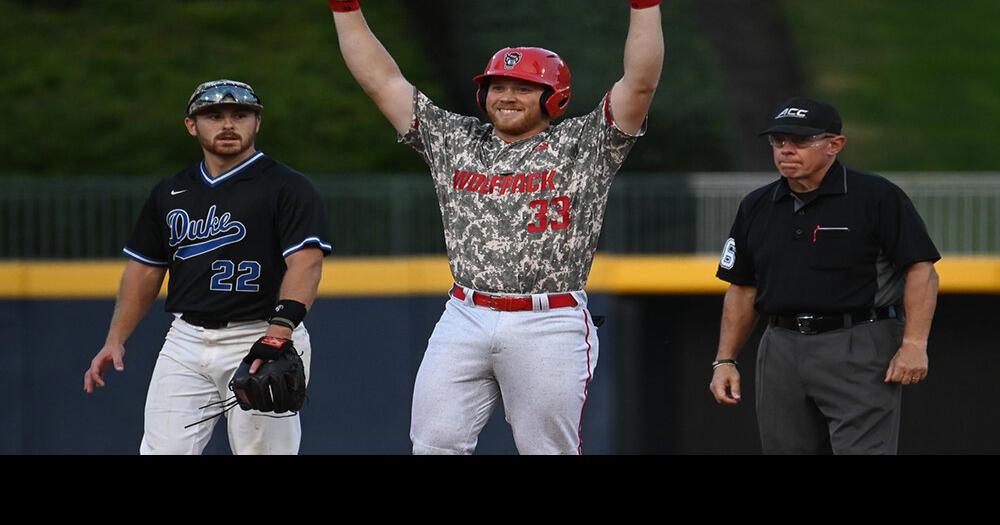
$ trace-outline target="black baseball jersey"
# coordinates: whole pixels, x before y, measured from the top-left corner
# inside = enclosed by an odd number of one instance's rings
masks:
[[[139,217],[133,234],[123,251],[131,258],[144,264],[169,268],[169,280],[166,310],[215,320],[242,321],[266,319],[277,300],[281,282],[287,268],[284,258],[303,248],[318,248],[328,255],[332,249],[328,239],[326,210],[319,192],[307,177],[258,151],[244,162],[214,179],[209,176],[203,162],[159,182],[152,191]]]
[[[741,203],[716,275],[721,279],[737,285],[756,286],[755,306],[762,314],[839,313],[902,303],[905,269],[915,262],[939,260],[940,256],[912,202],[899,187],[882,177],[852,170],[835,161],[817,190],[803,195],[794,194],[784,178],[751,192]]]

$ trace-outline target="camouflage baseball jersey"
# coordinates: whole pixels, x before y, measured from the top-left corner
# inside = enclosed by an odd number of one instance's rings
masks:
[[[608,95],[590,114],[561,122],[532,137],[510,144],[495,136],[492,124],[443,110],[417,90],[414,94],[415,118],[410,130],[399,140],[415,149],[430,166],[441,209],[446,243],[452,274],[459,285],[487,292],[521,294],[563,292],[584,289],[596,249],[612,180],[643,129],[634,137],[623,132],[612,121]]]

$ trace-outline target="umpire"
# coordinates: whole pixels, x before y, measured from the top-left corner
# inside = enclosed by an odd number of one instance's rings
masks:
[[[909,197],[898,187],[882,177],[849,169],[836,158],[847,142],[837,110],[827,103],[800,97],[789,99],[777,110],[769,128],[760,134],[768,137],[780,178],[743,198],[716,275],[731,284],[725,296],[718,349],[710,389],[718,403],[732,405],[740,402],[740,377],[735,359],[755,324],[754,309],[769,323],[760,343],[757,360],[756,404],[762,448],[765,454],[896,454],[902,386],[922,382],[928,371],[927,342],[937,297],[938,277],[933,265],[940,257]]]

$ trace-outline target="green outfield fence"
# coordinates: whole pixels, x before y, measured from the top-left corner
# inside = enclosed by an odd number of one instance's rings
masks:
[[[0,259],[88,259],[117,257],[155,180],[148,177],[7,177],[0,195]],[[753,189],[774,179],[775,175],[758,173],[698,173],[686,175],[633,175],[619,174],[609,200],[601,246],[605,252],[641,254],[705,254],[719,251],[727,236],[740,199]],[[442,230],[433,186],[427,176],[350,175],[312,177],[323,195],[329,213],[334,253],[338,256],[374,256],[444,253]],[[1000,173],[903,173],[886,175],[909,193],[941,251],[956,254],[1000,255]]]

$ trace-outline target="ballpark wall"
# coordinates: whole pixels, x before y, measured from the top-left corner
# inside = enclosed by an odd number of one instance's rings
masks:
[[[585,447],[588,453],[759,453],[753,402],[753,374],[757,332],[742,356],[745,402],[737,408],[718,407],[708,394],[709,363],[715,352],[721,295],[626,295],[594,294],[591,311],[609,316],[601,332],[600,358],[584,422]],[[31,300],[0,300],[0,325],[5,335],[3,366],[8,379],[0,384],[0,394],[11,403],[0,415],[0,453],[135,453],[142,433],[142,407],[153,364],[170,319],[158,302],[127,345],[125,374],[111,373],[109,387],[89,397],[82,392],[82,373],[102,341],[113,306],[113,300]],[[309,402],[303,411],[303,453],[402,454],[409,451],[408,426],[412,385],[424,347],[445,302],[443,294],[369,298],[328,298],[318,301],[307,322],[315,344]],[[901,453],[1000,453],[1000,424],[993,404],[1000,390],[992,376],[1000,367],[1000,358],[992,329],[1000,299],[997,295],[948,295],[941,296],[931,340],[931,374],[928,382],[905,390],[900,448]],[[513,442],[499,406],[480,440],[479,453],[514,453]],[[208,453],[229,453],[223,429],[218,428]]]
[[[10,400],[9,409],[0,413],[0,453],[136,453],[142,434],[144,400],[153,367],[171,318],[158,301],[126,345],[125,373],[109,372],[107,387],[88,397],[82,390],[82,374],[103,341],[113,308],[113,300],[0,300],[0,326],[6,338],[2,361],[9,380],[0,385],[0,395]],[[302,453],[354,453],[388,454],[409,452],[409,416],[413,383],[427,340],[445,304],[445,294],[434,296],[333,299],[318,300],[306,322],[314,344],[308,402],[303,411]],[[612,453],[614,425],[607,420],[612,413],[615,366],[602,358],[590,394],[584,426],[584,441],[587,452]],[[513,439],[499,406],[479,441],[481,453],[514,453]],[[229,453],[225,432],[217,427],[208,453]],[[595,311],[602,311],[607,298],[595,297],[592,302]],[[601,351],[614,351],[602,342]]]

